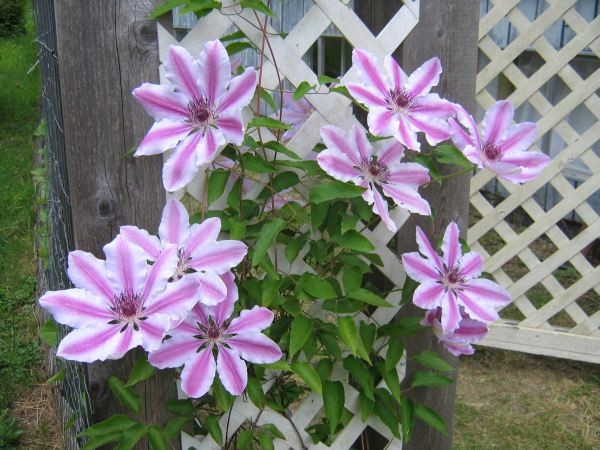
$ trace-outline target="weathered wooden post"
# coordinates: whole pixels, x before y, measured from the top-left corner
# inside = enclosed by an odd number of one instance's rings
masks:
[[[473,113],[475,108],[475,86],[477,67],[479,6],[478,0],[421,0],[419,21],[395,54],[405,72],[410,73],[428,59],[435,56],[440,58],[444,71],[436,91],[443,97],[462,105]],[[423,192],[435,212],[433,231],[428,225],[428,218],[420,224],[430,234],[440,235],[450,220],[456,220],[461,229],[461,237],[465,238],[468,225],[469,189],[469,175],[467,174],[445,180],[442,186],[434,184]],[[411,441],[403,445],[405,449],[450,449],[452,445],[452,428],[454,412],[456,383],[447,387],[436,389],[419,388],[408,395],[417,403],[423,403],[435,410],[443,417],[450,431],[446,437],[417,418]],[[378,33],[400,6],[400,1],[357,0],[355,9],[374,33]],[[408,340],[406,351],[409,356],[428,350],[434,351],[456,367],[458,360],[443,349],[431,331],[427,330],[419,339]],[[414,222],[408,220],[398,233],[398,254],[416,250]],[[424,315],[422,310],[410,304],[401,309],[399,316],[403,317]],[[409,360],[404,383],[410,382],[412,375],[420,368]],[[444,165],[444,174],[459,170]]]

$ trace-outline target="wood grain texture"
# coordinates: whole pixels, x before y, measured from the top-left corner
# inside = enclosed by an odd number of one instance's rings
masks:
[[[158,52],[156,24],[145,18],[156,4],[157,0],[100,0],[91,2],[74,0],[56,0],[55,5],[59,66],[70,194],[76,247],[102,257],[102,247],[117,234],[121,225],[132,224],[156,232],[165,198],[161,177],[162,157],[133,159],[125,156],[126,152],[137,145],[152,124],[152,119],[139,107],[130,92],[144,81],[158,82]],[[126,378],[139,352],[132,352],[120,361],[94,364],[88,368],[94,407],[94,418],[97,422],[121,410],[107,388],[106,381],[109,374]],[[141,416],[160,424],[166,419],[157,405],[161,398],[175,396],[175,386],[171,378],[161,374],[148,381],[140,389],[146,403]]]

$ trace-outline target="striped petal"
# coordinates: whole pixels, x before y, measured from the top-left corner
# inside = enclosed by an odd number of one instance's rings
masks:
[[[240,358],[236,352],[227,348],[219,344],[217,362],[217,369],[219,376],[224,388],[233,395],[240,395],[245,389],[247,382],[247,368],[245,364]]]
[[[197,148],[202,140],[202,136],[201,132],[194,132],[181,142],[169,158],[164,165],[162,174],[164,187],[168,191],[172,192],[181,189],[191,182],[198,170],[197,159]]]
[[[514,115],[514,110],[512,104],[507,101],[498,101],[491,106],[487,111],[482,122],[482,137],[485,142],[496,143],[510,126]]]
[[[189,266],[197,270],[205,270],[220,274],[229,270],[240,263],[247,253],[247,246],[240,241],[230,240],[225,240],[205,245],[192,254],[192,259]]]
[[[375,88],[358,83],[349,83],[345,85],[348,90],[352,96],[356,101],[365,105],[370,109],[374,107],[382,107],[384,108],[388,106],[388,104],[385,99],[385,96]]]
[[[171,46],[169,50],[168,56],[164,64],[167,78],[175,87],[178,91],[183,93],[190,98],[200,98],[200,93],[198,86],[198,81],[200,77],[200,71],[197,63],[189,53],[183,46]]]
[[[399,126],[399,121],[398,114],[394,111],[384,107],[374,106],[370,108],[367,118],[367,122],[371,133],[377,136],[390,136],[395,134]]]
[[[68,289],[59,291],[47,291],[39,300],[40,306],[50,313],[56,322],[76,328],[80,328],[100,322],[107,323],[113,319],[113,315],[109,310],[106,301],[83,289]]]
[[[155,122],[138,147],[134,156],[146,156],[159,154],[176,147],[178,143],[186,137],[193,128],[185,122],[167,119],[164,119],[157,122]]]
[[[400,90],[404,88],[408,80],[408,76],[401,68],[391,55],[386,55],[384,58],[384,67],[387,73],[392,84],[392,88]]]
[[[156,349],[151,351],[148,356],[148,361],[155,367],[161,369],[179,367],[188,361],[196,354],[196,350],[202,345],[201,341],[188,334],[182,334],[178,333],[178,328],[169,333],[172,336]]]
[[[196,279],[200,286],[199,297],[199,301],[205,305],[212,306],[219,304],[226,298],[227,292],[227,288],[220,276],[213,272],[198,272],[193,275]]]
[[[473,319],[488,323],[499,319],[497,309],[507,305],[511,300],[509,293],[506,290],[490,280],[482,279],[468,280],[462,285],[462,289],[459,293],[459,300],[468,315]]]
[[[346,156],[351,164],[357,167],[360,163],[360,155],[357,147],[348,136],[346,131],[338,127],[328,125],[321,128],[320,133],[324,143],[328,149],[332,149]]]
[[[443,273],[443,266],[441,258],[433,248],[429,240],[423,230],[419,226],[416,229],[416,240],[420,253],[423,255],[433,263],[438,272]]]
[[[212,127],[207,127],[204,134],[197,148],[197,157],[196,164],[199,166],[212,162],[217,157],[219,148],[226,143],[226,139],[221,131]]]
[[[435,145],[449,138],[449,132],[446,120],[439,119],[434,117],[429,117],[423,114],[418,114],[416,113],[409,116],[407,120],[412,124],[412,128],[423,132],[427,140],[430,145]]]
[[[173,92],[170,86],[145,83],[133,90],[133,95],[141,105],[155,120],[159,121],[163,119],[182,120],[186,119],[188,112],[187,106],[189,99],[184,95],[179,93]]]
[[[251,309],[241,311],[239,317],[233,320],[227,329],[227,333],[235,334],[259,332],[267,328],[272,323],[274,316],[273,312],[266,308],[257,306],[255,306]]]
[[[223,324],[231,315],[234,309],[234,305],[238,298],[238,289],[235,283],[235,278],[232,272],[227,272],[221,276],[221,277],[227,289],[227,293],[224,300],[214,307],[213,315],[214,319],[217,324]]]
[[[317,161],[320,167],[327,173],[334,178],[341,181],[347,182],[361,175],[361,171],[354,166],[347,156],[336,149],[332,148],[327,148],[318,154]]]
[[[244,134],[244,126],[242,122],[241,112],[237,110],[235,111],[228,111],[219,115],[219,116],[215,123],[225,138],[227,142],[239,145],[243,142]]]
[[[177,269],[178,257],[177,247],[169,243],[161,252],[153,264],[149,267],[141,296],[142,301],[152,297],[157,293],[162,292],[165,288],[169,280],[173,275]]]
[[[421,96],[429,93],[432,87],[437,85],[442,71],[440,60],[436,57],[434,57],[427,61],[411,74],[406,83],[406,90],[413,96]]]
[[[205,245],[215,243],[221,228],[221,222],[219,218],[215,217],[206,219],[202,223],[192,224],[189,230],[189,236],[183,247],[188,254],[192,255],[198,251]]]
[[[181,389],[190,397],[195,398],[199,398],[206,394],[210,388],[214,380],[215,374],[217,367],[212,352],[212,345],[206,347],[187,361],[181,374]]]
[[[173,198],[168,201],[163,209],[161,221],[159,228],[159,235],[162,243],[165,244],[169,243],[174,244],[179,247],[182,247],[188,238],[190,226],[189,223],[189,215],[185,207],[179,200]]]
[[[159,348],[167,332],[171,327],[171,322],[168,316],[161,314],[154,314],[138,322],[138,325],[142,339],[141,346],[148,352],[155,350]]]
[[[395,223],[390,216],[387,202],[382,196],[376,189],[371,189],[373,193],[373,198],[374,202],[373,211],[374,213],[379,215],[384,223],[390,231],[395,233],[397,231],[397,227]],[[385,187],[384,190],[385,193]]]
[[[497,143],[501,149],[502,153],[504,154],[516,152],[516,153],[523,152],[529,148],[537,138],[537,127],[535,123],[527,122],[522,122],[507,129],[500,138]]]
[[[416,189],[419,186],[429,182],[430,178],[428,170],[419,164],[415,163],[401,163],[391,170],[388,179],[388,183],[409,186]]]
[[[262,364],[271,363],[277,361],[282,357],[282,353],[277,344],[267,337],[260,333],[245,333],[228,338],[226,344],[239,354],[242,358],[250,362]]]
[[[459,264],[460,268],[460,272],[462,276],[468,279],[472,278],[476,278],[480,276],[482,271],[483,263],[482,259],[479,253],[471,251],[463,255],[460,259]]]
[[[420,144],[417,139],[417,133],[411,129],[410,124],[406,116],[402,115],[397,115],[398,121],[398,127],[395,131],[394,136],[398,141],[408,148],[415,151],[420,152]]]
[[[417,252],[412,252],[402,254],[402,261],[405,271],[409,276],[411,278],[421,283],[428,283],[440,281],[440,275],[430,260],[424,258]]]
[[[199,87],[202,95],[207,98],[210,104],[214,104],[225,92],[226,87],[230,80],[231,72],[231,64],[226,50],[222,43],[218,40],[214,40],[205,43],[203,49],[200,53],[198,60],[199,76]]]
[[[448,290],[442,297],[441,305],[442,311],[442,315],[441,319],[442,329],[444,334],[452,332],[458,328],[461,317],[458,302],[454,293],[452,290]]]
[[[149,234],[148,231],[141,229],[135,226],[128,225],[120,227],[120,235],[129,243],[137,246],[144,251],[147,259],[154,260],[157,258],[162,249],[161,243],[158,237]]]
[[[382,186],[385,194],[393,199],[396,204],[414,213],[425,215],[431,215],[431,211],[429,203],[414,189],[408,185],[398,184],[385,184]]]
[[[358,75],[364,83],[375,88],[381,96],[386,96],[389,89],[388,84],[382,75],[377,65],[375,57],[367,51],[360,49],[354,49],[352,56],[353,65],[355,66],[358,72]]]
[[[110,301],[116,293],[114,288],[107,277],[105,262],[98,259],[90,253],[78,250],[69,253],[68,260],[68,274],[69,278],[75,286],[82,288],[103,299]]]
[[[166,315],[174,322],[174,326],[186,317],[187,314],[198,301],[199,299],[200,286],[195,277],[189,276],[185,276],[177,282],[168,284],[165,290],[150,298],[146,303],[145,315],[148,316],[155,314],[162,314]]]
[[[458,225],[454,222],[450,222],[445,231],[442,243],[443,260],[446,266],[450,269],[455,267],[462,255],[459,240],[459,230]]]
[[[248,66],[242,74],[232,79],[229,85],[228,91],[221,97],[217,103],[216,113],[220,114],[228,110],[239,110],[249,104],[254,94],[257,82],[257,77],[256,70]]]
[[[114,287],[116,291],[120,293],[124,292],[135,293],[140,292],[144,284],[148,266],[144,251],[140,248],[134,245],[129,244],[122,236],[118,235],[112,242],[104,246],[103,250],[106,256],[106,263],[105,265],[108,279]]]
[[[413,303],[417,306],[424,309],[432,309],[442,305],[444,298],[448,296],[445,293],[445,289],[444,285],[437,283],[431,283],[429,282],[418,286],[413,295]]]

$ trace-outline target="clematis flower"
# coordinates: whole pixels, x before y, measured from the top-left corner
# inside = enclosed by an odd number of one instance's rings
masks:
[[[219,147],[226,143],[241,144],[245,133],[240,110],[251,101],[256,85],[256,71],[249,67],[239,76],[231,78],[231,65],[226,50],[219,40],[206,43],[197,60],[193,59],[186,49],[180,46],[171,46],[165,66],[166,73],[171,85],[158,85],[145,83],[133,91],[134,96],[156,121],[136,151],[135,156],[160,154],[169,149],[176,149],[163,166],[163,184],[168,191],[174,191],[182,188],[192,180],[200,165],[208,163],[216,157]]]
[[[429,311],[420,325],[427,326],[431,326],[438,340],[449,352],[455,356],[466,355],[471,355],[475,352],[471,344],[477,343],[483,339],[488,331],[487,325],[485,323],[470,319],[468,315],[461,309],[461,319],[457,329],[449,333],[444,333],[442,329],[441,320],[442,308],[437,308]]]
[[[177,264],[177,248],[173,245],[166,246],[157,258],[153,265],[149,266],[143,251],[129,244],[122,236],[118,236],[103,248],[107,261],[96,259],[92,254],[81,251],[74,251],[69,254],[68,275],[76,288],[58,291],[49,291],[40,298],[39,304],[50,313],[56,321],[74,328],[58,345],[57,355],[66,359],[84,362],[120,358],[129,350],[139,345],[148,351],[158,348],[167,331],[180,323],[198,300],[200,286],[194,278],[186,278],[174,283],[168,282]]]
[[[343,182],[350,181],[366,189],[363,195],[364,200],[373,205],[373,211],[380,216],[389,229],[394,232],[398,229],[389,215],[387,202],[382,195],[390,197],[394,203],[416,213],[427,215],[431,214],[430,205],[419,195],[417,188],[430,180],[427,169],[417,163],[401,163],[400,161],[404,154],[404,147],[395,140],[376,143],[377,147],[375,152],[364,131],[356,125],[349,131],[333,126],[321,127],[321,136],[327,148],[318,154],[317,162],[331,176]]]
[[[184,366],[181,376],[181,388],[189,397],[200,398],[210,389],[217,371],[224,388],[233,395],[241,395],[247,383],[247,369],[242,359],[255,363],[270,363],[279,360],[283,354],[277,344],[261,333],[273,320],[273,313],[266,308],[256,306],[250,310],[241,311],[238,317],[230,321],[238,294],[233,274],[227,273],[222,276],[227,288],[227,296],[224,301],[213,307],[208,307],[201,303],[196,305],[185,320],[174,330],[170,333],[171,337],[165,341],[161,347],[149,354],[149,362],[156,367],[161,368]],[[214,351],[217,355],[215,364]]]
[[[409,76],[403,71],[392,57],[388,55],[384,59],[385,76],[381,71],[374,56],[368,52],[357,48],[353,52],[353,64],[357,69],[361,83],[347,83],[346,87],[355,99],[369,108],[367,120],[370,132],[377,136],[392,136],[409,149],[420,151],[420,144],[417,139],[417,132],[423,132],[430,144],[434,145],[448,138],[447,118],[454,114],[453,103],[440,98],[438,94],[430,93],[431,88],[437,85],[442,71],[441,64],[438,58],[431,58]]]
[[[499,318],[496,310],[511,302],[509,293],[502,287],[490,280],[478,278],[482,270],[482,259],[478,253],[470,252],[462,255],[459,239],[459,230],[456,223],[451,222],[445,232],[442,245],[443,257],[438,256],[423,231],[417,226],[416,238],[420,252],[405,253],[401,256],[406,273],[413,279],[420,283],[413,296],[413,303],[423,309],[431,310],[440,307],[442,330],[444,334],[451,333],[457,329],[461,320],[461,306],[470,318],[485,323],[493,322]]]
[[[514,111],[512,104],[507,101],[498,101],[489,108],[483,119],[483,130],[481,135],[472,116],[461,107],[456,104],[457,116],[456,120],[451,118],[448,122],[451,137],[456,146],[463,152],[468,159],[480,168],[486,167],[501,177],[516,183],[523,183],[537,177],[550,160],[548,156],[540,152],[530,152],[526,151],[536,139],[536,124],[529,122],[524,122],[512,126]]]
[[[283,140],[288,140],[292,139],[300,128],[310,116],[313,113],[314,109],[310,103],[304,98],[297,101],[293,99],[293,94],[287,91],[283,93],[282,100],[283,105],[281,113],[281,121],[292,126],[292,127],[285,132],[282,137]],[[279,113],[275,113],[272,117],[279,119]]]
[[[220,276],[241,262],[247,251],[247,247],[242,241],[228,240],[216,241],[221,227],[220,218],[210,218],[198,224],[190,225],[188,212],[180,201],[172,199],[167,202],[163,210],[162,218],[159,228],[159,238],[151,235],[146,231],[134,226],[123,226],[120,231],[123,238],[140,249],[147,259],[156,260],[164,249],[175,244],[178,258],[176,266],[171,274],[173,278],[180,279],[191,270],[195,271],[194,276],[200,284],[202,297],[201,301],[209,305],[217,304],[225,298],[226,288]]]

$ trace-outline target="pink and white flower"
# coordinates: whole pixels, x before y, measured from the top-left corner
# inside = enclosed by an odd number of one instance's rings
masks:
[[[321,136],[327,148],[318,154],[317,160],[319,164],[329,175],[343,182],[351,182],[365,188],[363,199],[369,204],[373,204],[373,211],[380,216],[389,229],[394,232],[398,229],[389,215],[387,202],[382,195],[390,197],[394,203],[407,209],[412,212],[427,215],[431,214],[430,205],[418,194],[418,187],[430,180],[427,169],[417,163],[400,163],[404,153],[403,145],[394,140],[382,141],[376,144],[377,148],[375,152],[364,131],[356,125],[349,131],[333,126],[321,127]]]
[[[66,359],[84,362],[120,358],[129,350],[139,345],[148,351],[158,348],[167,331],[180,323],[198,300],[200,286],[194,278],[186,278],[174,283],[168,283],[177,265],[177,248],[173,245],[166,246],[151,266],[147,264],[146,256],[140,249],[129,244],[122,236],[118,236],[103,248],[107,261],[100,260],[89,253],[75,250],[69,254],[68,275],[76,288],[58,291],[49,291],[40,298],[39,304],[50,313],[56,321],[74,328],[58,345],[57,355]]]
[[[423,309],[431,310],[440,307],[442,330],[444,334],[451,333],[457,329],[462,318],[461,306],[469,317],[480,322],[489,323],[499,319],[497,310],[507,305],[511,300],[509,293],[502,287],[490,280],[479,278],[482,270],[482,259],[478,253],[470,252],[463,255],[459,241],[459,230],[456,223],[451,222],[445,232],[442,245],[443,258],[438,255],[421,229],[417,227],[416,236],[419,252],[406,253],[401,256],[406,273],[413,279],[420,283],[413,296],[413,303]]]
[[[470,319],[468,315],[461,309],[461,319],[457,327],[454,331],[444,334],[441,323],[442,309],[438,308],[429,311],[420,325],[427,326],[431,326],[438,340],[449,352],[455,356],[466,355],[471,355],[475,352],[471,344],[477,343],[483,339],[488,331],[487,325],[482,322]]]
[[[281,121],[292,126],[284,133],[282,137],[283,140],[289,140],[293,137],[314,111],[314,108],[304,97],[297,101],[293,99],[293,94],[287,91],[283,93],[282,100]],[[276,113],[271,116],[279,120],[279,114]]]
[[[208,307],[201,303],[196,305],[184,321],[170,333],[171,337],[165,341],[160,348],[150,353],[149,362],[157,368],[168,368],[184,366],[181,375],[181,388],[189,397],[200,398],[210,389],[217,371],[224,388],[233,395],[241,395],[247,383],[247,369],[243,359],[255,363],[270,363],[279,360],[283,354],[276,343],[261,333],[266,328],[272,323],[274,316],[270,310],[256,306],[250,310],[241,311],[238,317],[230,321],[238,295],[233,274],[227,273],[222,276],[228,290],[226,300],[213,307]],[[216,350],[217,355],[216,362],[213,354]]]
[[[480,168],[486,167],[501,177],[516,183],[523,183],[537,177],[550,160],[548,156],[540,152],[530,152],[526,151],[536,139],[536,123],[526,122],[512,125],[514,110],[512,104],[507,101],[498,101],[489,108],[484,116],[481,135],[473,118],[461,107],[456,105],[456,120],[451,118],[448,122],[451,137],[456,146],[463,152],[468,159]]]
[[[377,136],[392,136],[409,149],[420,151],[420,144],[417,139],[417,132],[423,132],[432,146],[448,138],[447,118],[454,114],[453,103],[440,98],[438,94],[430,93],[431,88],[437,85],[442,71],[441,64],[438,58],[431,58],[409,76],[403,71],[392,57],[388,55],[384,59],[385,76],[378,66],[375,56],[362,49],[354,49],[353,54],[353,64],[357,69],[361,83],[348,83],[346,87],[355,99],[369,108],[367,120],[370,132]]]
[[[151,235],[146,231],[134,226],[123,226],[120,231],[123,238],[140,249],[147,259],[156,260],[164,249],[174,245],[178,259],[171,276],[176,279],[182,278],[191,271],[196,271],[192,274],[198,281],[201,287],[201,301],[208,305],[215,305],[224,299],[226,295],[226,287],[219,275],[227,272],[233,267],[239,264],[247,253],[247,247],[243,242],[234,240],[217,240],[221,227],[220,218],[209,218],[200,223],[190,225],[188,212],[180,201],[172,199],[167,202],[163,210],[162,218],[159,228],[159,237]]]
[[[249,103],[254,93],[257,81],[256,72],[253,68],[248,68],[239,76],[231,78],[231,65],[226,51],[221,41],[215,40],[206,43],[197,60],[193,58],[184,47],[172,46],[165,64],[166,73],[171,85],[158,85],[145,83],[133,91],[134,96],[156,121],[137,149],[135,156],[160,154],[169,149],[176,149],[163,166],[163,180],[165,188],[169,191],[181,189],[190,182],[198,171],[198,167],[211,161],[216,157],[219,147],[227,143],[241,144],[244,136],[244,127],[240,110]]]

